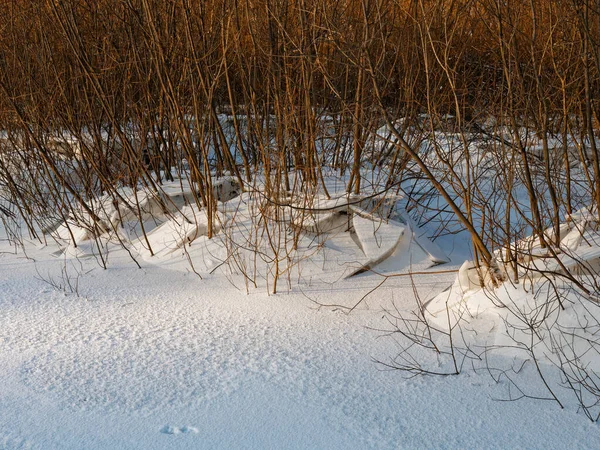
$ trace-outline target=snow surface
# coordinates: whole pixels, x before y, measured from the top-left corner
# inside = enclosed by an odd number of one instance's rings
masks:
[[[393,300],[400,309],[413,305],[413,286],[407,278],[391,279],[349,316],[337,308],[318,308],[317,303],[353,304],[380,281],[377,276],[367,274],[331,285],[319,284],[271,297],[259,289],[248,295],[232,286],[223,274],[200,278],[185,268],[183,257],[178,267],[144,263],[139,270],[124,252],[113,251],[107,271],[91,261],[51,258],[47,248],[28,247],[27,256],[11,253],[5,241],[1,241],[0,281],[0,449],[145,449],[318,448],[322,449],[409,448],[600,448],[599,426],[590,423],[580,414],[531,400],[499,403],[505,392],[485,373],[466,372],[458,377],[404,379],[400,372],[384,370],[373,359],[385,360],[397,348],[373,329],[383,327],[382,308]],[[425,297],[452,283],[454,275],[423,275],[415,280],[416,289]],[[50,285],[65,285],[68,278],[80,295],[67,295]]]

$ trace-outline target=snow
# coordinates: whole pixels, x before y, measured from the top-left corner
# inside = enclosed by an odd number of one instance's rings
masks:
[[[398,197],[368,199],[344,194],[345,183],[327,185],[332,198],[317,195],[309,212],[294,200],[280,206],[283,218],[304,232],[297,242],[281,238],[276,252],[262,230],[277,232],[277,222],[258,221],[269,204],[258,192],[248,191],[240,195],[232,178],[213,183],[220,200],[212,239],[207,238],[208,216],[190,201],[192,187],[182,179],[162,186],[160,197],[170,205],[166,212],[156,196],[123,190],[120,195],[128,202],[137,196],[144,208],[141,218],[107,198],[91,206],[112,226],[99,236],[72,220],[58,225],[45,245],[30,240],[16,253],[0,229],[0,449],[155,449],[322,448],[326,449],[469,448],[600,448],[598,425],[589,423],[572,398],[561,411],[557,405],[532,399],[515,399],[508,376],[491,377],[499,367],[509,373],[525,361],[524,349],[514,345],[525,333],[518,329],[511,337],[505,326],[515,311],[537,310],[541,301],[523,284],[482,292],[478,275],[468,258],[468,236],[460,232],[432,242],[430,229],[420,226],[403,210]],[[410,318],[418,304],[434,329],[446,333],[468,319],[455,345],[503,347],[489,354],[489,361],[469,361],[458,376],[418,377],[387,367],[397,363],[402,339],[393,323],[396,312]],[[600,256],[594,217],[582,213],[561,231],[564,264],[595,263]],[[554,310],[549,316],[563,327],[574,327],[589,311],[573,300],[561,316]],[[415,347],[413,358],[441,373],[453,369],[443,357]],[[530,364],[518,373],[518,386],[534,397],[540,392],[540,382]],[[272,295],[275,263],[281,265],[278,294]],[[529,264],[549,268],[549,260],[536,256]],[[510,245],[535,247],[535,238]],[[550,358],[539,363],[549,372],[555,362]],[[590,351],[584,363],[597,367]],[[104,271],[99,254],[109,263]],[[554,387],[561,381],[548,376]]]
[[[425,234],[426,234],[423,230],[419,231],[419,227],[413,221],[408,214],[403,214],[402,216],[412,230],[412,239],[423,251],[427,253],[432,262],[439,264],[449,263],[451,260],[441,248],[434,242],[428,239]]]
[[[171,218],[152,230],[144,237],[140,237],[134,244],[144,256],[150,255],[149,245],[153,252],[157,251],[163,254],[168,254],[176,250],[202,236],[206,236],[208,231],[208,220],[204,210],[199,210],[197,206],[185,206]]]
[[[392,221],[385,222],[381,220],[373,220],[355,213],[352,220],[354,230],[360,243],[361,248],[369,260],[365,265],[363,269],[371,268],[384,261],[391,256],[396,248],[402,240],[407,227]]]
[[[5,254],[2,259],[2,301],[0,337],[3,343],[0,395],[0,440],[6,448],[122,449],[213,448],[454,448],[561,447],[593,448],[600,444],[596,427],[581,420],[575,413],[540,407],[535,402],[501,403],[488,398],[496,392],[489,378],[484,374],[453,378],[404,380],[397,372],[381,371],[370,359],[382,353],[381,340],[364,326],[375,321],[375,313],[367,310],[353,316],[309,308],[299,295],[269,297],[259,294],[247,296],[223,286],[219,279],[205,280],[156,267],[94,270],[83,279],[80,297],[59,294],[42,281],[31,279],[31,261]],[[55,262],[38,260],[41,267]]]

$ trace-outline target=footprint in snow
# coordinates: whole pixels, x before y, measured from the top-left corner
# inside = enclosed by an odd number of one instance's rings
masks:
[[[196,434],[199,432],[197,428],[189,426],[179,427],[177,427],[169,425],[165,425],[160,431],[161,433],[166,434],[172,435],[179,434],[192,433]]]

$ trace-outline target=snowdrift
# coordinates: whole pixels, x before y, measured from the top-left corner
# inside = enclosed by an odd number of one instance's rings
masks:
[[[298,282],[332,282],[370,272],[387,274],[417,269],[422,270],[451,261],[439,247],[425,236],[400,205],[399,197],[369,192],[361,196],[348,194],[341,189],[345,186],[337,180],[330,180],[329,196],[318,193],[307,199],[296,195],[275,201],[264,195],[259,184],[242,189],[232,177],[213,180],[214,197],[218,199],[218,208],[212,218],[208,218],[206,210],[195,203],[193,189],[188,181],[182,180],[164,184],[158,194],[147,190],[119,189],[118,196],[108,195],[92,204],[92,208],[102,220],[97,224],[84,213],[57,226],[52,235],[62,247],[54,256],[81,258],[109,252],[111,246],[126,246],[131,252],[133,257],[155,262],[184,257],[201,273],[211,273],[219,266],[228,273],[242,275],[254,283],[257,277],[267,280],[285,276],[290,284],[292,271],[296,271]],[[210,226],[214,235],[208,240]]]

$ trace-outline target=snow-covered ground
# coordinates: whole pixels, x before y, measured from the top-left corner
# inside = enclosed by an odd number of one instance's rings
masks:
[[[190,270],[184,254],[169,260],[146,257],[138,270],[124,250],[111,249],[109,269],[103,270],[93,258],[52,257],[49,248],[28,244],[25,253],[13,254],[5,239],[0,239],[0,449],[276,449],[287,448],[352,449],[383,448],[600,448],[600,430],[573,407],[561,410],[553,403],[526,399],[513,402],[497,401],[507,397],[506,384],[496,384],[486,371],[465,370],[458,376],[405,378],[400,371],[386,370],[374,360],[386,361],[399,350],[392,340],[381,335],[388,322],[383,311],[394,304],[400,310],[414,309],[414,288],[424,298],[431,298],[453,283],[456,273],[391,278],[348,315],[339,307],[318,307],[322,304],[353,306],[382,279],[371,272],[348,279],[318,280],[269,296],[264,286],[247,291],[220,270],[200,278]],[[462,256],[454,249],[459,246],[447,240],[445,250],[455,261],[439,268],[457,269]],[[539,382],[525,372],[520,382],[525,387]],[[392,270],[394,258],[406,258],[393,254],[381,271]],[[61,292],[68,278],[77,294]],[[345,241],[338,240],[329,245],[334,254]]]

